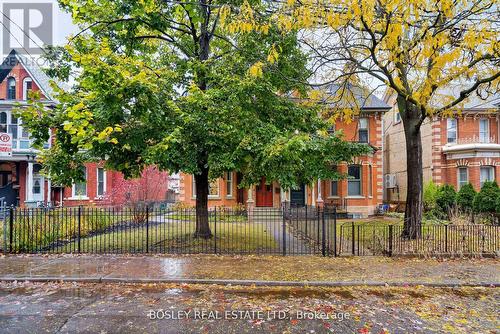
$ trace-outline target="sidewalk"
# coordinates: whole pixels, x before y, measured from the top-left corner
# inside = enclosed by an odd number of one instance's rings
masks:
[[[246,285],[283,285],[294,286],[298,285],[323,286],[388,285],[398,286],[415,285],[438,286],[500,286],[500,261],[496,259],[448,259],[444,260],[428,259],[374,257],[328,258],[307,256],[295,257],[265,256],[226,256],[204,255],[155,256],[99,255],[55,255],[51,256],[31,255],[17,256],[0,256],[0,281],[26,280],[39,281],[125,282],[129,283],[142,282],[163,282]]]

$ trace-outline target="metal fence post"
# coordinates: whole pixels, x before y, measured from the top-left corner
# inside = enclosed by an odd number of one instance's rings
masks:
[[[78,227],[78,253],[81,253],[81,211],[82,207],[80,205],[78,208],[78,215],[77,219]]]
[[[146,253],[149,253],[149,205],[146,205]]]
[[[333,234],[333,241],[334,253],[334,257],[337,257],[338,253],[337,255],[337,209],[338,208],[334,207],[333,214],[334,215],[333,220],[334,229]]]
[[[326,239],[325,222],[325,211],[323,208],[322,213],[322,255],[323,257],[326,256]]]
[[[9,253],[12,253],[13,249],[13,234],[14,210],[12,206],[11,206],[9,210]]]
[[[352,224],[351,228],[352,236],[352,255],[355,255],[355,225],[353,221]]]
[[[306,238],[308,234],[308,216],[307,205],[305,205],[305,234]]]
[[[282,229],[283,248],[282,253],[283,251],[283,256],[286,256],[286,223],[285,212],[283,212],[283,216]],[[290,213],[291,215],[291,210]]]
[[[388,253],[389,257],[391,257],[393,252],[393,225],[389,225],[389,249]]]
[[[216,207],[214,207],[214,254],[217,254],[217,214]]]

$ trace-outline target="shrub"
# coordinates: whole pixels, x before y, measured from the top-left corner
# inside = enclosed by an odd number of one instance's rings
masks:
[[[424,209],[425,211],[429,211],[435,208],[436,206],[436,199],[438,190],[438,186],[431,180],[431,181],[425,184],[424,186],[423,199]]]
[[[457,196],[456,201],[459,208],[463,211],[471,211],[473,207],[473,202],[476,195],[477,194],[473,187],[471,183],[468,183],[463,186],[462,186],[457,194]]]
[[[495,181],[491,182],[488,181],[483,184],[483,186],[480,191],[476,196],[473,203],[473,207],[475,212],[482,213],[494,213],[496,210],[497,199],[499,195],[500,189]]]
[[[457,198],[456,192],[453,186],[446,184],[444,184],[438,188],[436,199],[436,205],[440,208],[442,212],[447,213],[448,213],[449,209],[453,208],[455,206],[456,200],[456,196]]]
[[[500,191],[497,197],[496,206],[496,213],[499,214],[500,214]]]

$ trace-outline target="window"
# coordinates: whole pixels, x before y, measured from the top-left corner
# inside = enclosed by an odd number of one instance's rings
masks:
[[[338,180],[331,180],[330,183],[330,196],[334,197],[337,196],[338,196]],[[336,172],[337,172],[337,168],[336,166],[332,169]]]
[[[72,196],[75,197],[86,197],[87,195],[87,181],[86,183],[87,177],[87,171],[86,167],[82,167],[82,168],[84,175],[84,179],[85,181],[78,182],[73,185],[73,192]]]
[[[351,165],[349,166],[348,167],[348,195],[351,196],[361,196],[362,194],[361,183],[361,166],[359,165]]]
[[[7,99],[10,100],[15,100],[16,98],[16,82],[15,78],[12,77],[8,79],[7,84]]]
[[[363,143],[367,143],[369,142],[368,125],[368,118],[361,118],[359,119],[358,128],[358,138],[359,142]]]
[[[208,197],[219,197],[219,179],[215,179],[213,180],[209,180],[209,190]],[[196,196],[196,187],[195,178],[193,174],[192,179],[192,195],[194,199]]]
[[[394,123],[396,124],[401,122],[401,115],[400,113],[396,111],[394,115]]]
[[[479,128],[479,139],[480,143],[489,143],[489,120],[487,119],[480,119]]]
[[[494,167],[490,166],[480,167],[480,186],[482,187],[486,181],[494,181],[495,177],[494,176]]]
[[[453,118],[448,118],[447,121],[447,143],[456,143],[457,141],[457,120]]]
[[[227,172],[226,177],[226,197],[232,197],[233,195],[233,176],[232,172]]]
[[[106,176],[104,168],[97,168],[97,196],[104,196],[106,191]]]
[[[468,171],[466,167],[462,167],[458,168],[458,189],[460,189],[460,188],[468,183]]]
[[[0,132],[2,133],[6,133],[7,131],[7,113],[5,112],[0,112]]]
[[[372,195],[372,167],[370,164],[368,167],[368,196],[371,197],[372,197],[373,193]]]
[[[41,193],[41,188],[40,179],[36,178],[34,182],[32,191],[34,195],[37,195]]]
[[[26,100],[28,99],[29,90],[30,92],[32,89],[32,79],[28,77],[23,80],[23,99]]]

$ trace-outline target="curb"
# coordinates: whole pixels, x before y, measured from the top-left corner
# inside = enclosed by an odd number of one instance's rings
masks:
[[[446,287],[500,287],[500,282],[486,282],[470,283],[442,282],[438,283],[420,282],[404,282],[358,281],[347,281],[343,282],[333,281],[278,281],[246,280],[205,279],[173,278],[160,278],[156,279],[146,278],[129,278],[107,277],[54,277],[47,276],[43,277],[0,277],[0,282],[65,282],[88,283],[118,283],[135,284],[158,283],[192,284],[213,285],[257,286],[261,287],[272,286],[295,287],[413,287],[417,286],[441,288]]]

